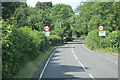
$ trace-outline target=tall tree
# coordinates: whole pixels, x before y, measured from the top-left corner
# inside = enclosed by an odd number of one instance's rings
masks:
[[[20,7],[20,6],[25,7],[27,6],[27,4],[23,2],[2,2],[2,18],[6,20],[7,19],[11,17],[14,13],[16,9]],[[8,13],[9,13],[9,14],[8,15]]]
[[[76,22],[76,27],[79,28],[79,32],[83,34],[87,35],[88,32],[94,30],[98,28],[98,26],[103,25],[105,29],[105,30],[114,31],[112,30],[116,30],[120,29],[118,27],[119,22],[118,18],[120,13],[119,14],[120,9],[119,2],[96,2],[92,3],[94,2],[91,2],[87,3],[83,3],[76,9],[78,13],[79,11],[79,16]]]
[[[53,33],[54,31],[54,35],[55,33],[60,35],[61,37],[65,36],[69,37],[70,35],[71,30],[70,29],[70,25],[71,21],[70,20],[70,16],[71,18],[74,13],[71,7],[71,6],[63,4],[56,4],[58,5],[54,5],[51,9],[50,18],[52,21],[52,26],[51,24],[52,28],[53,29],[54,29]]]
[[[36,7],[40,9],[45,10],[52,8],[52,2],[37,2]]]

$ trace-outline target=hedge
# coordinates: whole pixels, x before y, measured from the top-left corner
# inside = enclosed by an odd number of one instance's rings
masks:
[[[91,49],[93,49],[98,46],[98,45],[100,41],[100,37],[98,35],[98,30],[94,30],[94,31],[89,32],[86,38],[85,39],[85,45],[89,47]]]
[[[2,37],[3,35],[2,44],[2,77],[5,78],[11,78],[18,73],[21,65],[22,67],[22,65],[26,60],[27,57],[28,60],[27,61],[32,60],[34,59],[42,53],[44,53],[45,50],[49,48],[49,42],[45,35],[41,32],[34,30],[31,29],[27,27],[15,28],[14,26],[8,25],[7,25],[3,23],[3,32]]]
[[[101,40],[99,45],[101,45],[101,48],[107,48],[112,52],[118,52],[119,44],[120,37],[119,34],[120,32],[118,31],[114,31],[110,33],[108,34],[110,35],[106,36],[107,37]]]
[[[106,30],[106,36],[104,37],[103,35],[102,37],[98,36],[98,30],[94,30],[94,31],[89,32],[86,38],[85,39],[85,45],[89,48],[93,50],[94,49],[98,49],[99,48],[103,49],[107,49],[112,52],[118,52],[119,45],[119,41],[120,39],[119,34],[120,32],[118,31],[116,31],[110,32]]]
[[[62,40],[60,36],[56,35],[50,35],[48,38],[51,43],[52,46],[54,46],[60,43],[62,43]]]

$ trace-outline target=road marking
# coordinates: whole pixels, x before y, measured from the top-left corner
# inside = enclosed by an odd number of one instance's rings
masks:
[[[94,80],[95,80],[95,79],[92,74],[89,73],[89,76]]]
[[[110,60],[110,58],[106,58],[109,60]]]
[[[58,49],[61,51],[63,49]]]
[[[72,47],[72,52],[74,56],[82,67],[83,67],[84,70],[86,70],[86,69],[80,61],[79,61],[77,57],[74,53],[74,51]]]
[[[72,46],[73,48],[73,45]]]
[[[73,48],[72,47],[72,51],[74,55],[74,56],[82,67],[83,67],[83,68],[86,72],[86,69],[84,65],[80,62],[74,52]],[[92,74],[91,74],[87,72],[92,79],[95,80],[95,79]],[[90,51],[94,53],[95,53],[95,52],[88,49]],[[72,46],[73,46],[73,45],[72,44]]]
[[[86,47],[84,44],[82,44],[84,47],[85,48],[89,51],[93,53],[95,53],[95,52]]]
[[[114,62],[117,63],[119,62]]]
[[[83,64],[79,61],[78,61],[81,66],[82,66],[85,71],[86,69]]]
[[[74,57],[78,60],[77,56],[74,54]]]
[[[82,44],[84,47],[85,48],[91,52],[96,53],[98,54],[96,55],[98,55],[102,56],[108,60],[110,60],[114,62],[114,61],[115,60],[112,60],[109,58],[100,53],[94,52],[96,51],[93,51],[88,48],[83,44]],[[115,63],[119,63],[117,62],[115,62]]]
[[[77,57],[74,53],[74,51],[72,47],[72,52],[74,56],[82,67],[83,67],[84,70],[86,70],[86,69],[83,64],[79,61]]]
[[[103,58],[108,58],[106,56]]]
[[[72,52],[74,55],[74,51],[72,47]]]
[[[39,80],[41,80],[42,77],[47,65],[48,65],[48,63],[50,60],[52,56],[56,50],[55,49],[49,57],[41,73],[39,77]]]
[[[114,61],[113,59],[112,61]]]

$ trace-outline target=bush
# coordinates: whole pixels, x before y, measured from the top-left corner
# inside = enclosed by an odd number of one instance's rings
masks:
[[[100,37],[98,35],[98,30],[94,30],[94,31],[89,32],[87,37],[85,39],[85,45],[89,47],[90,49],[94,49],[97,45],[98,47],[98,45],[100,41]]]
[[[101,40],[100,44],[102,47],[103,48],[108,48],[112,51],[110,52],[118,52],[119,44],[120,37],[119,36],[119,31],[114,31],[110,33],[105,39]],[[103,43],[104,41],[104,45]]]
[[[106,38],[104,36],[100,37],[98,34],[98,30],[94,30],[90,32],[89,32],[86,38],[85,39],[85,45],[89,47],[89,48],[93,50],[93,49],[97,48],[101,48],[104,44],[104,40],[102,39]],[[106,37],[109,33],[109,31],[106,31]],[[102,40],[103,40],[103,41],[102,42]],[[102,44],[103,44],[103,45],[102,46]]]
[[[49,44],[47,39],[45,35],[41,32],[39,32],[35,30],[33,30],[27,27],[22,27],[19,29],[17,29],[13,26],[7,25],[3,23],[3,32],[2,36],[3,34],[2,45],[2,68],[3,66],[2,72],[3,78],[11,78],[15,75],[16,75],[20,68],[20,67],[23,63],[23,62],[35,59],[39,54],[40,56],[40,52],[41,53],[47,49],[48,49]],[[27,58],[28,60],[25,59]]]
[[[94,31],[89,32],[87,37],[85,39],[85,45],[89,47],[89,48],[93,50],[94,49],[99,49],[97,48],[105,49],[109,50],[108,49],[112,52],[118,52],[119,44],[120,37],[119,36],[119,31],[114,31],[110,33],[109,31],[106,31],[106,35],[104,38],[103,36],[101,37],[98,36],[98,30],[94,30]]]
[[[52,46],[54,46],[60,43],[62,43],[62,40],[60,36],[56,35],[50,35],[48,38],[51,43]]]

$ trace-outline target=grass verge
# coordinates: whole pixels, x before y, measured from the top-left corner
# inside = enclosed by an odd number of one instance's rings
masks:
[[[106,49],[102,48],[94,48],[93,51],[101,53],[108,54],[117,55],[118,56],[119,53],[120,54],[119,52],[118,54],[118,52],[120,51],[113,52],[109,49],[111,48],[104,48]],[[84,46],[91,50],[90,48],[85,45]]]
[[[81,37],[79,37],[84,39],[88,36],[85,35],[81,35]]]
[[[40,66],[42,66],[43,63],[47,58],[50,54],[51,52],[54,48],[55,47],[51,47],[50,49],[41,54],[34,60],[32,60],[22,65],[25,65],[23,66],[22,66],[18,73],[14,78],[32,78],[33,76]]]
[[[104,53],[108,54],[117,55],[119,54],[118,51],[114,52],[110,51],[109,47],[108,49],[104,49],[102,48],[100,49],[95,49],[96,52]]]

